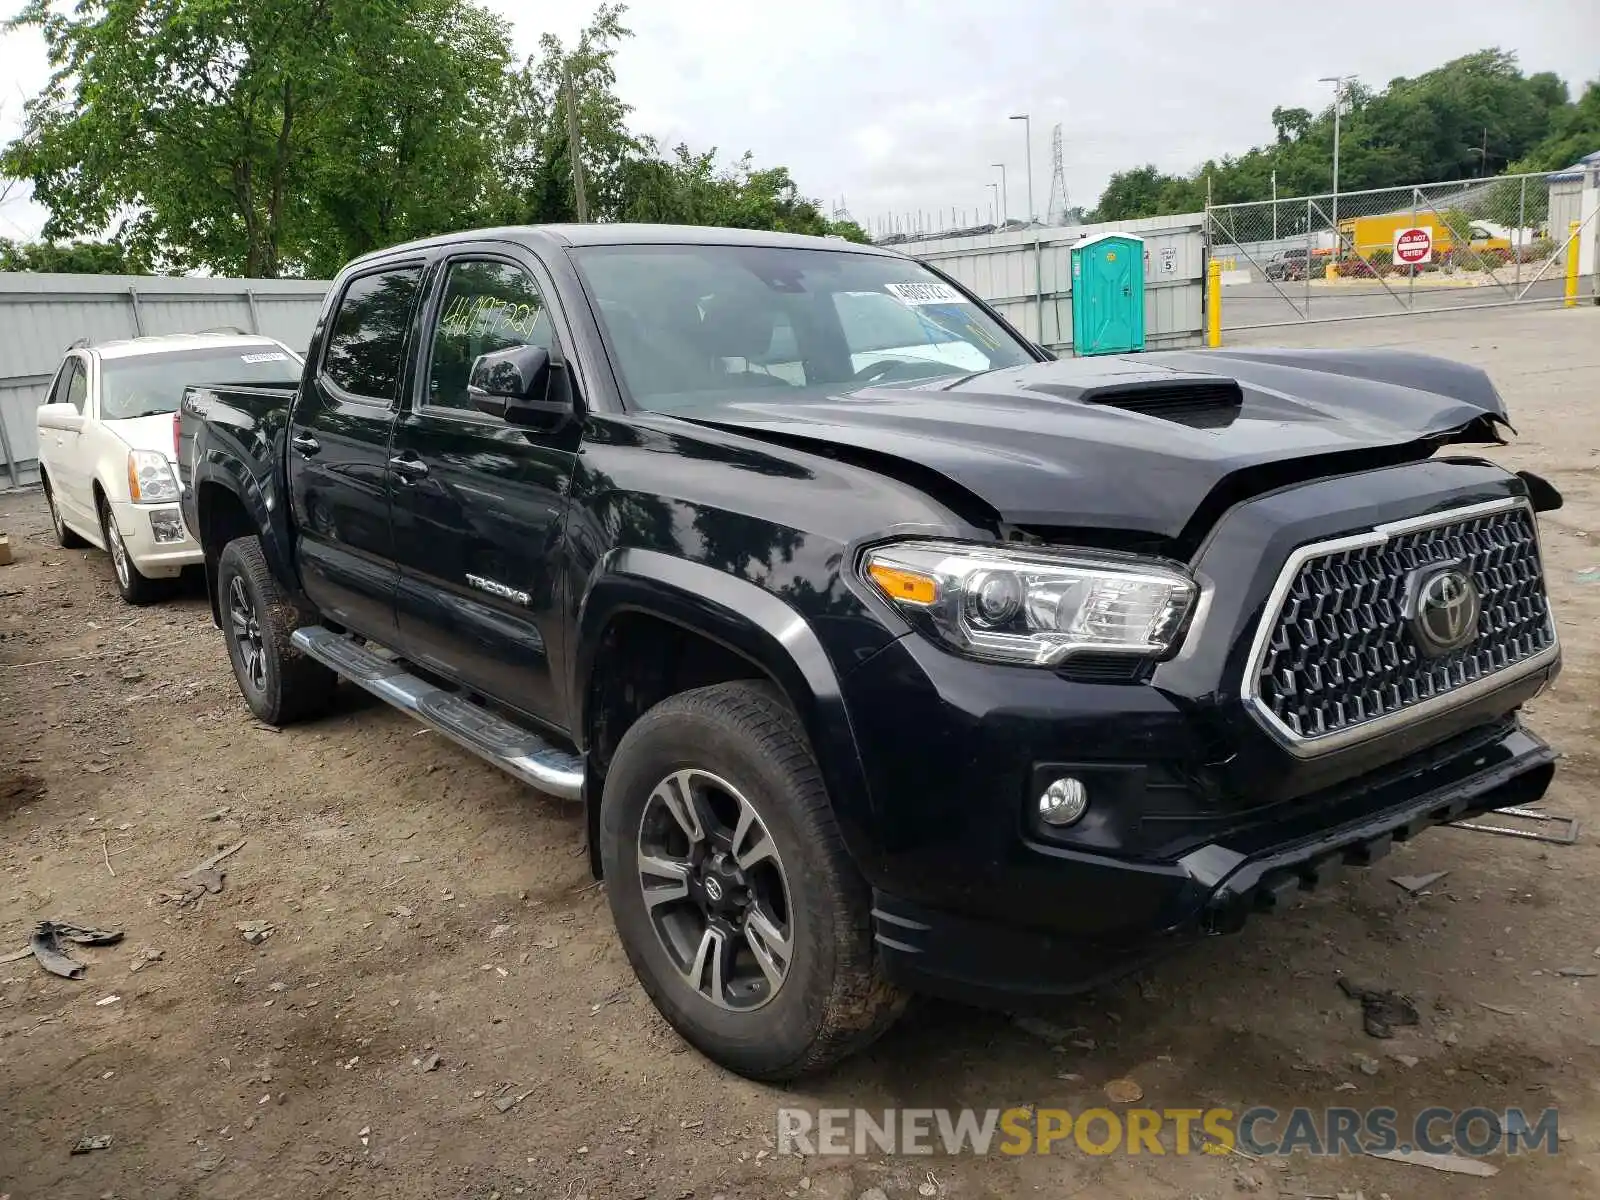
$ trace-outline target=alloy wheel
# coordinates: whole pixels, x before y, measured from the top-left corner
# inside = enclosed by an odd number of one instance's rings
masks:
[[[719,1009],[751,1012],[772,1000],[784,983],[793,960],[794,935],[790,888],[775,841],[755,808],[732,784],[706,771],[685,768],[666,777],[653,789],[642,813],[637,841],[639,883],[652,926],[664,950],[686,984]]]
[[[107,508],[105,512],[105,529],[108,546],[119,582],[125,590],[131,587],[131,566],[126,548],[115,520],[114,514]]]
[[[256,693],[264,690],[267,681],[265,649],[259,620],[241,577],[234,575],[229,582],[229,617],[231,633],[238,647],[246,678]]]

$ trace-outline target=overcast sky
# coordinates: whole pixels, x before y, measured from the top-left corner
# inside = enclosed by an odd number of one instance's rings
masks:
[[[870,225],[887,212],[987,210],[994,161],[1007,164],[1011,214],[1027,212],[1023,124],[1006,120],[1011,113],[1031,113],[1034,210],[1043,215],[1051,182],[1050,128],[1062,124],[1066,186],[1072,202],[1091,206],[1113,170],[1149,162],[1174,172],[1269,139],[1274,105],[1324,106],[1332,91],[1318,76],[1353,73],[1373,88],[1487,45],[1516,51],[1525,71],[1555,70],[1575,93],[1600,71],[1600,0],[1455,0],[1424,7],[1372,0],[1308,4],[1287,0],[819,0],[785,4],[730,0],[636,0],[627,18],[636,35],[618,56],[619,91],[635,108],[634,127],[671,144],[683,139],[696,149],[714,146],[730,158],[749,148],[760,165],[788,165],[803,191],[832,205],[843,197],[854,217]],[[42,41],[31,33],[0,34],[0,141],[15,136],[23,102],[47,77]],[[570,38],[594,6],[588,0],[486,1],[513,21],[518,52],[529,53],[545,29]],[[0,205],[0,236],[34,236],[45,215],[25,197]],[[19,0],[0,0],[0,13],[14,11]]]

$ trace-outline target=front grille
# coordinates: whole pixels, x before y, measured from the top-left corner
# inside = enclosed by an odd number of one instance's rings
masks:
[[[1406,721],[1408,711],[1444,698],[1552,650],[1556,642],[1541,569],[1533,513],[1519,503],[1481,507],[1379,530],[1374,534],[1303,549],[1293,557],[1274,595],[1282,597],[1276,612],[1269,611],[1270,633],[1258,641],[1247,675],[1245,697],[1269,723],[1300,745],[1332,744],[1370,731],[1375,722]],[[1430,564],[1452,564],[1475,583],[1481,603],[1476,637],[1457,650],[1433,658],[1425,653],[1405,618],[1406,592]]]

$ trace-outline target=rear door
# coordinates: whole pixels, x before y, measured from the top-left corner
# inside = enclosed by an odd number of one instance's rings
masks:
[[[571,417],[536,428],[511,424],[473,409],[467,394],[468,373],[477,356],[519,345],[541,345],[552,354],[551,396],[575,400],[575,373],[565,357],[549,278],[530,253],[497,244],[461,246],[434,269],[417,357],[416,378],[393,433],[395,554],[400,568],[397,601],[401,652],[407,657],[546,724],[562,729],[565,718],[552,671],[562,627],[556,579],[565,505],[580,437],[580,423]]]
[[[375,640],[392,643],[396,630],[394,603],[397,573],[390,528],[389,441],[399,394],[407,382],[407,365],[424,264],[420,259],[379,264],[347,279],[326,326],[316,360],[291,411],[287,464],[303,588],[326,617]]]

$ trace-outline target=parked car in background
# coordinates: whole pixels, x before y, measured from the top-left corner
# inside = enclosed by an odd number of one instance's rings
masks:
[[[1269,260],[1264,269],[1267,280],[1305,280],[1309,252],[1302,247],[1288,249],[1277,252]]]
[[[206,382],[248,384],[297,380],[302,359],[294,351],[270,337],[235,334],[179,334],[109,342],[69,349],[36,418],[41,478],[59,543],[65,548],[90,544],[110,553],[120,594],[130,603],[141,604],[160,598],[165,583],[187,566],[202,562],[201,548],[186,530],[179,508],[180,489],[172,464],[175,451],[175,414],[187,384]]]

